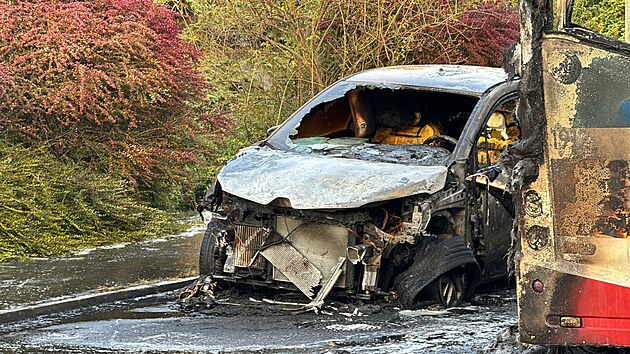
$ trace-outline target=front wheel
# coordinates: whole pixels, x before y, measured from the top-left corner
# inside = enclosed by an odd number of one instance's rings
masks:
[[[443,307],[454,307],[460,305],[463,300],[466,293],[466,289],[468,284],[466,272],[460,271],[462,272],[455,272],[444,274],[439,277],[433,282],[432,286],[435,298]]]
[[[215,234],[215,228],[209,225],[205,233],[201,244],[199,258],[199,271],[200,275],[213,275],[215,271],[219,257],[219,250],[217,246],[217,240]]]

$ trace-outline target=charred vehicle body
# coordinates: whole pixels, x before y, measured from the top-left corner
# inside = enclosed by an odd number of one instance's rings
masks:
[[[521,99],[518,111],[522,112],[523,148],[515,155],[523,158],[513,165],[529,166],[521,181],[515,182],[522,187],[515,191],[520,243],[516,267],[520,340],[527,343],[563,346],[592,346],[626,347],[618,351],[595,348],[575,349],[575,352],[627,352],[630,345],[630,215],[630,44],[621,41],[580,25],[581,20],[572,16],[574,10],[584,6],[584,2],[561,0],[556,2],[521,0],[522,35],[517,61],[521,61]],[[555,7],[557,19],[551,15]]]
[[[510,245],[514,209],[504,184],[507,178],[495,165],[503,150],[521,136],[515,113],[517,80],[508,80],[503,69],[464,66],[428,65],[394,67],[368,70],[345,78],[320,93],[274,130],[266,140],[242,150],[227,163],[199,207],[214,211],[200,251],[200,273],[216,280],[299,290],[317,306],[334,289],[358,298],[369,299],[381,296],[398,297],[404,306],[411,307],[421,300],[436,300],[446,306],[456,306],[481,282],[506,276],[506,253]]]

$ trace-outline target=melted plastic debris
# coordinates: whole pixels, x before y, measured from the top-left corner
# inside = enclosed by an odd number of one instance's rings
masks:
[[[358,308],[355,308],[353,312],[352,313],[348,312],[339,312],[339,314],[348,317],[353,317],[355,316],[360,317],[367,316],[361,312],[360,312]]]
[[[429,316],[440,316],[447,315],[449,312],[446,310],[436,310],[420,309],[418,310],[403,310],[398,313],[402,316],[410,317]]]
[[[177,302],[183,309],[202,308],[209,308],[213,306],[217,303],[215,293],[217,284],[211,276],[207,276],[201,275],[194,283],[186,287],[183,292],[179,296]]]

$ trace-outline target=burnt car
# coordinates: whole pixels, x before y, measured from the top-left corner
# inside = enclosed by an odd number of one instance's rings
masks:
[[[404,307],[412,307],[420,301],[434,300],[445,306],[456,306],[482,282],[507,276],[506,254],[510,246],[514,210],[504,183],[507,179],[496,165],[501,153],[521,135],[515,113],[517,80],[509,80],[502,69],[470,66],[422,65],[390,67],[368,70],[344,78],[318,94],[279,126],[270,129],[268,139],[240,151],[224,166],[199,206],[214,211],[200,250],[200,273],[216,280],[299,290],[317,307],[332,290],[362,299],[381,297],[398,298]]]

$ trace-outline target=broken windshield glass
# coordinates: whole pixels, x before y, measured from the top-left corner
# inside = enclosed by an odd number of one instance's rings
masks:
[[[325,91],[310,102],[283,125],[271,138],[271,142],[281,142],[280,149],[305,154],[315,154],[358,159],[362,160],[419,165],[434,165],[443,164],[449,157],[478,98],[465,95],[416,89],[407,87],[361,84],[342,82]]]

